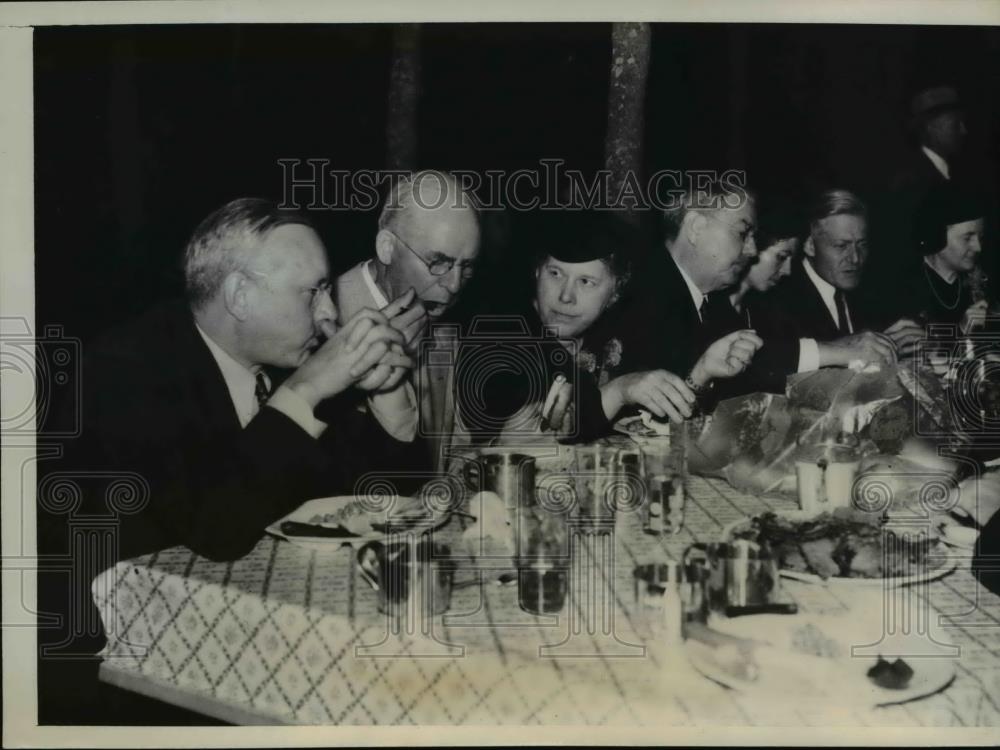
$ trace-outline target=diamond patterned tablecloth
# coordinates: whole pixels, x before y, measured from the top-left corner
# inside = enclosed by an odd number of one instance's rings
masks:
[[[681,652],[647,638],[634,610],[632,571],[637,564],[680,557],[689,543],[717,539],[724,526],[756,512],[790,507],[785,501],[739,494],[723,481],[691,478],[685,528],[679,535],[660,538],[643,534],[641,513],[619,513],[613,538],[584,540],[574,554],[574,590],[562,615],[545,617],[531,615],[518,608],[517,587],[494,585],[496,570],[483,572],[489,583],[454,590],[449,612],[410,632],[395,633],[386,617],[378,613],[376,594],[357,573],[352,547],[310,551],[267,536],[245,558],[233,563],[213,563],[179,547],[121,563],[98,576],[92,588],[110,639],[102,657],[115,668],[278,721],[320,724],[461,724],[857,726],[1000,726],[1000,599],[981,588],[969,572],[967,557],[950,576],[914,590],[929,599],[941,614],[949,641],[960,648],[954,683],[938,694],[905,704],[862,710],[761,700],[721,686],[695,673]],[[784,587],[802,611],[816,613],[852,610],[852,592],[791,581]],[[478,575],[475,568],[503,567],[503,560],[473,555],[462,561],[455,581]],[[456,550],[463,548],[462,530],[470,522],[457,516],[435,535]]]

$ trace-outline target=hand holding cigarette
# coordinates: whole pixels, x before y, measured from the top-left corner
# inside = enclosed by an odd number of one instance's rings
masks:
[[[560,430],[571,400],[572,392],[572,385],[567,382],[565,376],[559,372],[554,379],[542,408],[540,427],[541,431],[556,431]]]

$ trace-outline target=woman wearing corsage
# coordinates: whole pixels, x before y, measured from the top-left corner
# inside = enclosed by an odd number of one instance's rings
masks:
[[[546,217],[536,243],[534,296],[512,316],[478,321],[476,333],[491,345],[464,349],[456,371],[462,420],[476,444],[496,439],[509,444],[554,435],[566,442],[588,441],[612,433],[612,421],[630,404],[647,410],[658,417],[680,421],[692,415],[697,401],[696,390],[725,369],[728,375],[733,335],[712,344],[687,378],[662,370],[637,373],[622,372],[623,338],[617,335],[609,312],[625,293],[632,264],[642,249],[638,231],[610,211],[572,211]]]

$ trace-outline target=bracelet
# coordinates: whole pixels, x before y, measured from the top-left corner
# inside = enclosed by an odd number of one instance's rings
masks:
[[[706,385],[700,386],[694,383],[690,375],[685,377],[684,383],[696,394],[701,394],[709,390],[713,387],[714,383],[713,381],[709,381]]]

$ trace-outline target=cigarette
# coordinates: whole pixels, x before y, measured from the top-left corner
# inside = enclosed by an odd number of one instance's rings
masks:
[[[547,431],[549,428],[549,419],[556,402],[561,385],[566,381],[565,376],[559,372],[554,379],[543,406],[540,426],[542,431]]]

